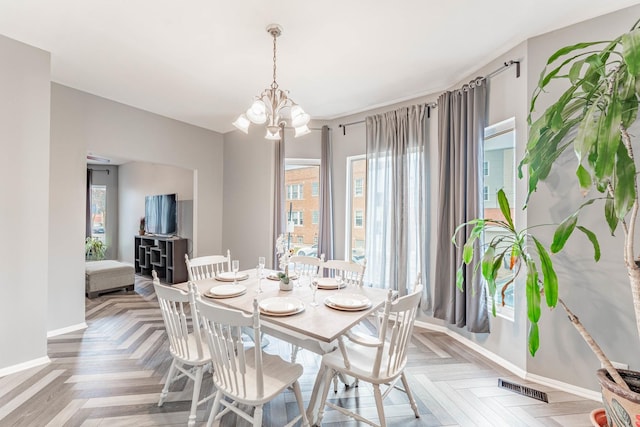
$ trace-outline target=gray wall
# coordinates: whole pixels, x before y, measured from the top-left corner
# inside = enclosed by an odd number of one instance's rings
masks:
[[[602,206],[598,204],[581,215],[580,223],[598,234],[603,257],[598,263],[594,263],[590,244],[580,235],[573,236],[563,252],[552,257],[560,280],[560,295],[578,316],[612,360],[629,364],[633,369],[639,369],[640,344],[632,308],[630,288],[622,256],[622,230],[617,231],[617,237],[611,237],[604,220]],[[566,318],[564,312],[559,308],[553,312],[543,310],[541,325],[541,348],[537,355],[528,361],[528,368],[530,372],[585,387],[598,388],[593,372],[600,365]],[[528,95],[532,91],[549,56],[561,47],[579,42],[613,39],[631,27],[640,15],[640,5],[600,17],[529,40],[528,69]],[[539,183],[537,193],[532,196],[528,211],[528,224],[557,223],[573,212],[583,201],[574,174],[576,166],[575,156],[569,152],[551,174],[547,182]],[[536,109],[540,115],[551,102],[557,99],[562,89],[556,85],[549,89],[549,94],[542,97]],[[552,240],[552,229],[540,232],[541,239],[548,243]]]
[[[0,349],[0,377],[2,369],[13,365],[46,358],[47,309],[49,276],[49,179],[50,175],[49,156],[50,90],[49,81],[50,57],[48,53],[7,38],[0,36],[0,125],[0,142],[2,149],[0,160],[0,199],[2,203],[0,214],[4,243],[0,249]],[[55,275],[58,271],[54,264],[51,272]],[[51,170],[52,175],[59,171]]]
[[[176,121],[57,84],[51,84],[51,159],[52,177],[50,185],[51,197],[51,248],[49,255],[52,268],[49,283],[49,307],[48,330],[67,328],[84,323],[84,243],[86,154],[90,151],[99,155],[175,166],[193,171],[194,212],[194,251],[218,251],[221,245],[222,213],[222,137],[217,133]],[[120,216],[119,231],[132,227],[126,239],[119,235],[119,252],[123,252],[122,245],[128,243],[136,232],[140,211],[130,212],[131,221]]]
[[[121,220],[119,232],[120,236],[120,244],[119,259],[130,263],[134,263],[134,236],[138,235],[140,218],[145,216],[145,196],[163,194],[177,194],[178,201],[193,201],[193,194],[194,174],[192,170],[171,166],[139,162],[130,162],[120,166],[119,194],[120,206],[119,216]],[[191,248],[192,234],[186,236],[179,230],[180,236],[190,239],[188,248]]]

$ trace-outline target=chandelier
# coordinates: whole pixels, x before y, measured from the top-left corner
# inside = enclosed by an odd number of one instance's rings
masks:
[[[288,92],[280,89],[276,80],[276,58],[277,50],[276,39],[282,34],[282,27],[277,24],[271,24],[265,29],[273,38],[273,83],[256,98],[251,106],[233,122],[234,126],[246,134],[251,123],[258,124],[267,123],[265,138],[269,140],[281,140],[280,125],[290,126],[295,129],[295,137],[309,133],[308,123],[311,117],[301,107],[288,97]]]

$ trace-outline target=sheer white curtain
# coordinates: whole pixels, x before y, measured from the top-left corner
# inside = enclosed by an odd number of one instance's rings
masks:
[[[365,281],[374,286],[395,289],[403,296],[415,280],[417,273],[422,272],[423,283],[427,283],[428,249],[427,226],[428,204],[428,148],[428,105],[415,105],[366,118],[367,136],[367,190],[366,253],[367,265]]]
[[[272,268],[279,269],[275,242],[280,235],[286,231],[285,208],[285,150],[284,127],[281,125],[281,140],[275,141],[274,148],[274,197],[273,228]]]

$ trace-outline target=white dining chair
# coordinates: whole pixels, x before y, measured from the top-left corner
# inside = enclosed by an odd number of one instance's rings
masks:
[[[290,265],[292,265],[295,272],[298,276],[298,281],[301,277],[310,278],[321,271],[321,267],[324,261],[324,253],[319,257],[305,256],[294,255],[289,260]]]
[[[407,360],[407,349],[410,341],[423,287],[422,284],[418,284],[412,293],[392,302],[392,293],[390,289],[384,308],[384,317],[377,337],[364,336],[349,332],[345,335],[347,340],[340,340],[338,349],[326,354],[322,358],[321,369],[325,370],[325,383],[317,422],[320,426],[324,411],[324,407],[328,406],[359,421],[378,427],[386,427],[383,399],[396,387],[397,380],[401,380],[406,393],[416,418],[421,417],[409,387],[404,371]],[[330,381],[337,373],[355,378],[359,381],[372,383],[377,411],[380,424],[376,424],[360,415],[327,400]],[[381,392],[381,385],[387,385],[385,392]]]
[[[190,259],[185,253],[185,260],[187,267],[189,281],[191,281],[215,278],[219,273],[231,271],[231,263],[230,250],[227,250],[226,256],[222,255],[215,255],[198,257]]]
[[[196,309],[195,300],[197,289],[193,283],[189,282],[189,292],[160,284],[156,270],[152,271],[154,289],[158,300],[168,338],[169,350],[173,359],[163,388],[159,399],[158,406],[163,406],[171,384],[177,380],[185,376],[194,381],[191,407],[188,422],[188,427],[195,426],[197,406],[214,397],[211,394],[200,401],[200,392],[204,370],[211,361],[209,349],[202,338],[199,320]],[[189,333],[189,324],[193,326]]]
[[[331,277],[336,277],[340,276],[345,284],[360,287],[364,285],[364,275],[366,268],[366,261],[361,264],[346,260],[328,260],[324,262],[323,267],[325,274]]]
[[[261,347],[260,318],[257,300],[254,300],[254,311],[251,315],[235,310],[213,305],[198,298],[197,303],[212,359],[213,367],[213,381],[217,389],[214,402],[206,427],[211,427],[214,420],[218,420],[230,411],[250,422],[255,427],[262,426],[263,405],[272,400],[287,388],[291,388],[296,398],[300,414],[286,425],[291,426],[301,420],[304,426],[309,426],[298,381],[303,372],[303,367],[299,364],[288,362],[276,355],[271,355],[263,352]],[[255,346],[245,349],[245,344],[241,338],[243,328],[253,328]],[[255,408],[252,416],[238,405],[246,405]]]

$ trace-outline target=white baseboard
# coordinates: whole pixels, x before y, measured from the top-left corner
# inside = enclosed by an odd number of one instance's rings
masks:
[[[49,331],[47,333],[47,338],[49,338],[60,335],[72,332],[79,330],[85,329],[88,327],[86,323],[87,322],[82,322],[82,323],[74,325],[72,325],[67,327]]]
[[[601,393],[588,389],[580,387],[553,379],[530,373],[505,359],[474,342],[462,336],[445,326],[438,325],[416,320],[415,325],[422,328],[443,333],[449,336],[467,347],[508,370],[519,377],[539,384],[552,387],[558,390],[574,394],[584,398],[600,402],[602,401]]]
[[[39,358],[0,369],[0,377],[12,374],[34,367],[50,363],[50,358],[46,356]]]

